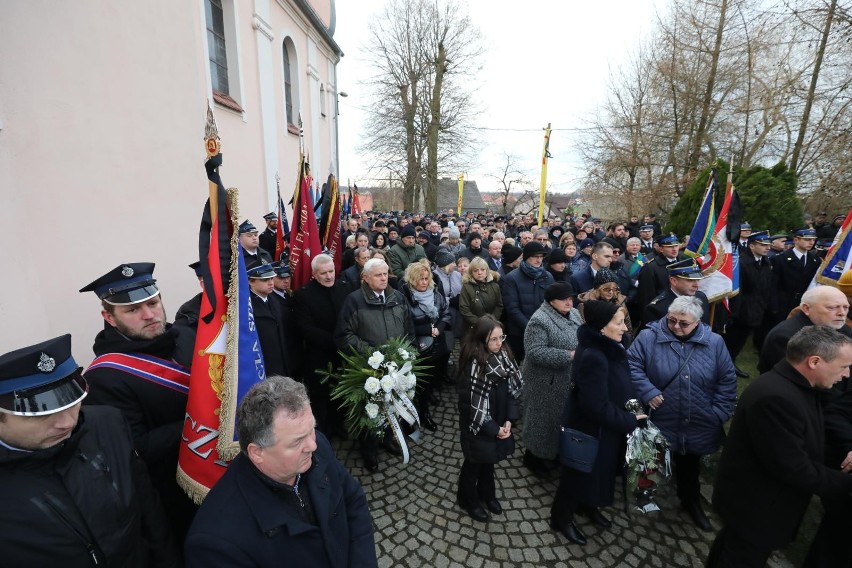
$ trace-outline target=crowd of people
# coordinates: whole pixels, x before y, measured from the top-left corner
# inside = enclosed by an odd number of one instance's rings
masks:
[[[328,439],[348,436],[346,418],[321,371],[341,366],[341,352],[366,352],[392,339],[405,338],[417,349],[429,370],[420,374],[415,403],[421,429],[457,429],[463,460],[457,483],[458,506],[478,523],[502,514],[497,465],[514,454],[517,426],[523,423],[523,465],[538,479],[560,472],[551,510],[551,527],[579,546],[588,540],[574,519],[579,513],[604,531],[612,526],[603,509],[613,503],[616,477],[623,473],[627,434],[653,420],[671,445],[678,499],[700,530],[715,530],[700,503],[700,459],[724,446],[713,501],[724,523],[707,562],[714,566],[761,566],[771,552],[791,541],[811,494],[822,496],[827,511],[808,560],[809,566],[850,565],[852,552],[848,539],[852,460],[852,388],[846,389],[852,357],[852,271],[835,286],[809,287],[820,261],[817,239],[833,239],[841,224],[822,215],[787,235],[772,235],[743,224],[739,246],[741,284],[728,313],[700,292],[701,266],[683,253],[683,239],[663,232],[654,215],[604,224],[592,215],[548,219],[539,227],[531,217],[370,212],[345,219],[339,271],[333,257],[322,253],[311,258],[312,281],[292,291],[288,257],[273,258],[278,216],[269,213],[263,233],[248,219],[238,227],[259,341],[268,378],[245,395],[238,412],[240,452],[199,509],[175,482],[201,293],[185,302],[169,324],[152,263],[122,263],[80,290],[97,295],[104,324],[94,341],[94,362],[82,373],[71,356],[69,335],[0,356],[0,494],[6,498],[4,543],[12,565],[117,566],[271,566],[285,556],[296,566],[377,566],[369,507],[360,484],[336,461]],[[559,466],[560,425],[597,438],[598,448],[590,472]],[[381,453],[402,454],[393,436],[361,435],[357,442],[366,471],[381,469]],[[760,357],[760,373],[737,406],[737,377],[749,378],[734,362],[751,336]],[[449,384],[457,385],[458,423],[441,425],[431,411]],[[640,401],[641,413],[625,407],[631,398]],[[733,417],[729,438],[724,444],[723,426]]]

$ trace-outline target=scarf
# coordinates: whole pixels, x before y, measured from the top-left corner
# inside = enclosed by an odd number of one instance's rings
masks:
[[[427,315],[432,322],[436,321],[438,316],[438,310],[435,305],[434,296],[434,291],[431,289],[421,292],[411,288],[412,297],[420,311]]]
[[[502,380],[508,380],[509,393],[515,400],[519,397],[523,384],[521,373],[516,363],[502,349],[498,354],[490,354],[485,363],[484,371],[481,378],[478,361],[472,364],[470,381],[471,399],[471,413],[470,430],[474,435],[478,434],[484,424],[491,420],[489,395],[491,388]]]
[[[546,270],[543,266],[535,267],[529,264],[525,260],[521,262],[519,267],[523,273],[531,279],[536,280],[542,277]]]
[[[439,279],[443,287],[445,297],[447,301],[459,295],[462,287],[461,277],[459,273],[455,271],[449,274],[440,269],[433,270],[433,272]]]

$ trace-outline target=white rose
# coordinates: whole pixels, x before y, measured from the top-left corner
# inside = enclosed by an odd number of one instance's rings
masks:
[[[369,377],[366,381],[364,385],[364,389],[370,394],[374,394],[379,391],[381,387],[379,379],[375,377]]]
[[[384,357],[381,352],[375,351],[372,355],[368,360],[368,364],[374,369],[378,369],[380,365],[384,360]]]
[[[379,409],[378,405],[372,403],[368,403],[365,406],[365,410],[367,415],[370,419],[374,419],[378,416]]]
[[[409,359],[409,355],[408,351],[403,348],[399,348],[398,351],[399,355],[403,358],[402,359],[407,361]]]
[[[395,383],[394,379],[390,375],[386,375],[380,380],[381,387],[387,394],[392,390]]]

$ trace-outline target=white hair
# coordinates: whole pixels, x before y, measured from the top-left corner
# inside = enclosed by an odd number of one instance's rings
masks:
[[[325,254],[320,254],[316,256],[311,260],[311,267],[312,271],[316,271],[318,267],[322,264],[328,263],[332,263],[334,262],[333,258],[329,255]]]
[[[678,296],[672,303],[668,309],[668,314],[685,314],[694,317],[697,321],[703,316],[703,308],[700,300],[694,296]]]
[[[387,268],[387,263],[383,259],[375,258],[370,258],[365,264],[362,271],[362,275],[370,275],[374,269],[383,267]]]

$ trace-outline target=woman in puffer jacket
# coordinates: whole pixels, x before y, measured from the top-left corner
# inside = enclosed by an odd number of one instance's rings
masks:
[[[677,482],[677,493],[683,507],[702,530],[711,531],[712,527],[700,505],[699,465],[701,456],[715,453],[720,446],[723,434],[722,426],[733,414],[736,401],[736,376],[734,366],[721,336],[713,333],[710,327],[700,321],[703,312],[701,303],[696,297],[680,296],[673,301],[666,316],[651,324],[639,334],[627,352],[631,378],[640,401],[651,408],[650,419],[663,433],[670,443]]]

